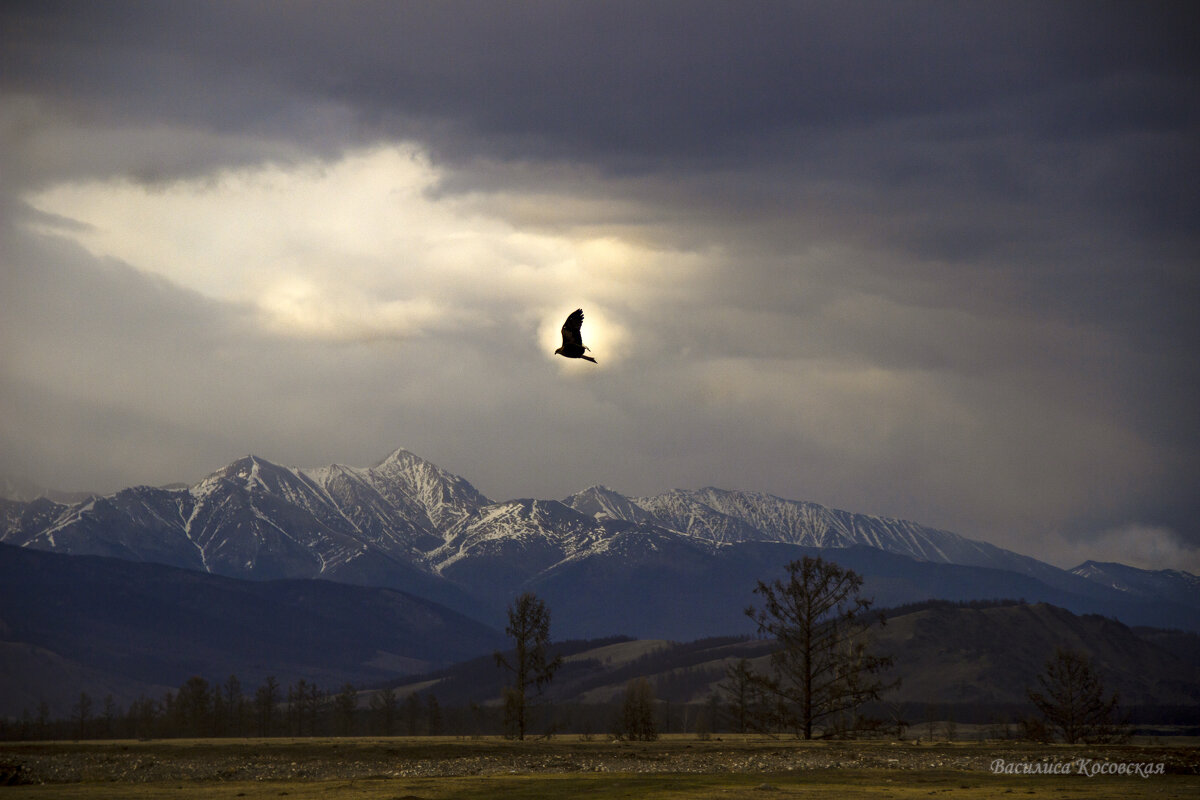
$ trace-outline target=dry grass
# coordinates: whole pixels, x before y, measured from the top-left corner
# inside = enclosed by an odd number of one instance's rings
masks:
[[[1192,746],[1125,746],[1118,748],[1064,748],[1008,743],[919,746],[883,742],[836,744],[741,738],[704,742],[676,736],[657,743],[633,745],[560,739],[547,742],[442,739],[214,740],[146,742],[21,743],[0,744],[0,763],[26,764],[26,775],[53,782],[4,788],[3,798],[107,799],[174,798],[181,800],[250,798],[398,800],[596,798],[645,798],[649,800],[818,797],[864,799],[1033,797],[1126,800],[1143,797],[1191,799],[1200,796],[1200,750]],[[992,760],[1066,762],[1083,755],[1104,762],[1167,762],[1169,774],[1149,776],[995,775],[988,768]]]

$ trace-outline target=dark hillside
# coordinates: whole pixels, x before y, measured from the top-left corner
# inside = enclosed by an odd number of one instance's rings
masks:
[[[876,649],[895,658],[893,676],[901,678],[900,687],[885,698],[894,705],[1009,709],[1026,706],[1025,688],[1032,685],[1057,646],[1074,648],[1093,658],[1109,689],[1119,691],[1125,707],[1188,708],[1200,714],[1200,676],[1179,642],[1192,634],[1151,629],[1135,629],[1098,615],[1079,615],[1047,604],[1012,601],[929,601],[889,610],[887,624],[876,631]],[[612,702],[633,677],[649,677],[659,699],[673,703],[704,703],[723,680],[727,668],[743,657],[762,670],[774,644],[768,640],[726,636],[682,644],[660,640],[598,642],[582,650],[578,643],[544,699],[553,703]],[[491,703],[498,698],[506,676],[488,660],[484,659],[399,683],[400,694],[416,689],[459,703]]]
[[[5,645],[0,713],[15,714],[63,691],[52,683],[74,676],[83,684],[69,687],[68,695],[86,691],[100,697],[112,692],[119,701],[135,690],[179,685],[194,674],[219,682],[234,673],[249,687],[273,674],[283,683],[300,678],[328,687],[347,681],[366,684],[459,661],[503,645],[503,637],[494,630],[443,607],[399,591],[315,580],[244,581],[164,566],[99,557],[67,556],[0,544],[0,639]]]

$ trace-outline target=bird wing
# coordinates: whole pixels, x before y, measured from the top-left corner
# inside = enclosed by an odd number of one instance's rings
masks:
[[[577,309],[568,316],[561,329],[562,337],[564,346],[574,346],[582,348],[581,328],[584,317],[582,309]]]

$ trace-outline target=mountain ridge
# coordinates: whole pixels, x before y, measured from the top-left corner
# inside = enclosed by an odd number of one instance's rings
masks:
[[[599,484],[559,500],[524,498],[494,502],[467,481],[400,447],[373,466],[284,467],[256,455],[243,456],[186,488],[133,487],[68,506],[43,498],[27,503],[0,500],[0,542],[71,554],[99,555],[160,563],[230,577],[259,579],[316,578],[407,590],[494,625],[514,594],[536,588],[576,606],[582,601],[624,606],[610,587],[618,584],[634,595],[651,590],[665,609],[684,614],[666,590],[668,586],[706,608],[700,579],[732,603],[791,559],[816,552],[849,558],[859,547],[891,555],[892,560],[854,558],[891,574],[874,576],[867,586],[887,594],[896,586],[907,587],[893,602],[930,598],[941,590],[960,600],[973,581],[1014,597],[1004,586],[1082,612],[1123,614],[1131,624],[1155,624],[1154,604],[1161,602],[1168,621],[1189,628],[1187,609],[1200,610],[1200,594],[1182,579],[1164,583],[1121,564],[1124,582],[1064,570],[1003,548],[909,521],[855,513],[760,492],[718,489],[677,489],[650,497],[627,497]],[[571,582],[594,587],[604,601],[572,595]],[[695,632],[691,620],[680,618],[677,633]],[[648,608],[644,617],[670,621]],[[589,636],[629,631],[589,631]]]

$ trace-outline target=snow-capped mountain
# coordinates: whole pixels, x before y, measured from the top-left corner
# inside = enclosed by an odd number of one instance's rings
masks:
[[[1128,616],[1140,624],[1153,614],[1148,605],[1166,598],[1174,618],[1182,607],[1175,596],[1161,598],[1149,584],[1134,594],[1090,573],[1071,573],[996,546],[911,522],[853,513],[761,493],[708,488],[632,498],[598,485],[560,501],[531,499],[492,502],[466,481],[401,448],[369,469],[339,465],[304,469],[281,466],[252,455],[238,460],[188,488],[136,487],[69,505],[42,498],[27,503],[0,500],[0,542],[45,550],[155,562],[237,578],[318,578],[403,589],[494,623],[513,595],[530,587],[562,599],[580,616],[596,618],[589,634],[640,631],[605,629],[605,612],[627,602],[610,589],[655,600],[661,608],[629,606],[625,619],[669,621],[673,614],[724,620],[716,633],[727,633],[758,578],[767,578],[800,553],[833,551],[879,573],[879,591],[893,603],[941,596],[953,599],[1005,596],[1047,600],[1076,610]],[[731,602],[735,618],[705,610],[705,596]],[[591,595],[573,595],[571,587],[587,585]],[[711,592],[722,581],[738,585]]]
[[[1168,569],[1158,570],[1145,570],[1118,563],[1087,561],[1072,569],[1071,573],[1134,596],[1152,599],[1169,599],[1180,604],[1191,606],[1200,610],[1200,577],[1184,571]]]
[[[724,490],[710,487],[698,490],[675,490],[653,497],[625,498],[604,487],[594,487],[565,500],[569,505],[586,513],[638,523],[651,523],[715,545],[757,541],[825,548],[867,546],[928,561],[1028,571],[1042,562],[995,546],[911,522],[832,509],[816,503],[789,500],[758,492]]]
[[[475,514],[486,501],[469,483],[404,450],[397,450],[377,465],[363,469],[337,465],[309,470],[284,467],[255,456],[241,458],[190,487],[181,489],[137,487],[69,506],[43,499],[27,504],[0,501],[0,542],[77,555],[99,555],[178,566],[230,577],[261,579],[318,577],[354,583],[406,589],[462,610],[470,605],[463,594],[421,563],[425,552],[444,543],[438,526]]]
[[[4,523],[3,542],[73,554],[104,555],[166,563],[230,576],[263,578],[323,576],[361,558],[382,556],[409,562],[443,543],[442,527],[473,515],[488,501],[467,482],[405,451],[400,449],[372,468],[360,469],[338,465],[309,470],[283,467],[253,455],[237,460],[187,489],[136,487],[70,506],[41,499],[30,504],[0,503],[0,522]]]
[[[580,512],[601,520],[622,520],[638,524],[651,521],[653,517],[651,513],[630,499],[605,486],[595,486],[566,498],[563,502]]]

